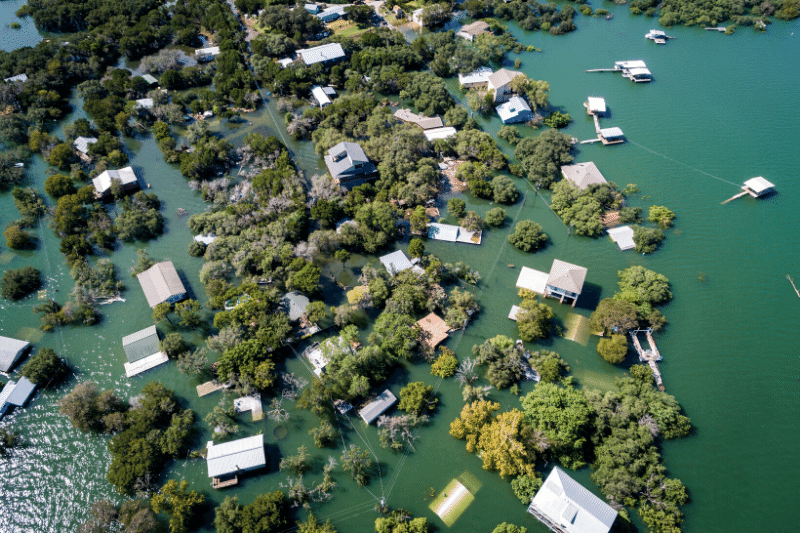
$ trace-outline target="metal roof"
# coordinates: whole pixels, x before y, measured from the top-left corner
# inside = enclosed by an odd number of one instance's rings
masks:
[[[203,48],[195,50],[195,56],[215,56],[220,54],[220,49],[217,45],[213,47]]]
[[[516,95],[511,97],[508,101],[496,107],[496,111],[504,124],[518,122],[526,122],[532,118],[532,113],[530,108],[527,103],[522,97]]]
[[[118,179],[123,186],[138,183],[138,180],[131,166],[116,170],[107,170],[102,173],[93,179],[93,184],[97,192],[102,194],[111,188],[111,179]]]
[[[459,226],[449,225],[450,224],[430,223],[428,229],[428,238],[436,240],[439,240],[451,242],[456,242],[459,231]]]
[[[77,137],[73,143],[74,147],[79,151],[85,154],[88,153],[88,145],[98,142],[98,139],[93,137]]]
[[[599,113],[606,113],[606,103],[603,97],[588,97],[588,103],[589,111]]]
[[[141,76],[141,77],[150,84],[154,84],[158,83],[158,79],[153,76],[154,75],[149,74],[145,74]]]
[[[621,137],[624,135],[622,131],[619,127],[613,127],[609,128],[600,129],[599,132],[600,135],[605,138],[610,138]]]
[[[25,83],[28,79],[27,75],[24,73],[10,77],[4,79],[4,82],[15,82],[17,81]]]
[[[345,57],[345,53],[340,43],[329,43],[331,44],[322,45],[303,50],[298,50],[297,53],[306,65],[329,61]]]
[[[543,485],[534,497],[529,508],[529,512],[535,510],[546,516],[551,522],[568,533],[607,533],[616,519],[617,511],[570,477],[558,467],[554,467]]]
[[[623,69],[640,68],[646,68],[645,62],[641,60],[629,60],[625,61],[615,61],[615,67]]]
[[[37,386],[25,377],[21,377],[11,393],[6,400],[6,403],[19,407],[24,406],[28,400],[34,393]]]
[[[547,281],[547,285],[573,293],[580,294],[588,271],[586,268],[555,259],[551,268]]]
[[[13,392],[17,384],[13,381],[9,380],[5,385],[0,393],[0,417],[3,409],[5,407],[8,399]]]
[[[627,250],[635,248],[635,243],[633,240],[634,230],[628,226],[623,226],[610,229],[607,232],[611,239],[618,244],[620,250]]]
[[[388,389],[386,389],[371,402],[359,411],[359,414],[366,423],[369,424],[393,405],[397,400],[394,394]]]
[[[0,371],[8,372],[9,370],[19,358],[23,352],[30,344],[28,341],[21,340],[2,336],[0,336]]]
[[[394,252],[380,257],[380,261],[391,275],[412,268],[412,264],[402,250],[398,250]]]
[[[652,76],[651,72],[647,68],[643,67],[637,67],[635,68],[630,68],[628,69],[628,73],[632,76]]]
[[[774,184],[762,177],[754,177],[744,182],[744,185],[755,192],[757,195],[775,186]]]
[[[488,83],[489,75],[490,77],[493,73],[492,69],[487,67],[482,67],[467,74],[459,74],[458,76],[460,85],[479,83]]]
[[[208,477],[218,477],[263,467],[267,464],[264,447],[263,435],[257,435],[215,445],[211,442],[207,449]]]
[[[448,127],[441,127],[427,130],[423,131],[425,136],[428,141],[432,141],[438,139],[445,139],[456,135],[457,132],[455,128],[447,126]]]
[[[395,118],[401,121],[414,123],[424,130],[426,130],[443,127],[443,122],[440,116],[428,117],[414,113],[409,109],[399,109],[394,114]]]
[[[291,321],[297,321],[302,317],[310,301],[306,296],[297,291],[293,291],[284,295],[279,302]]]
[[[152,98],[145,98],[143,99],[138,99],[134,102],[136,102],[136,108],[142,108],[149,109],[153,107],[154,106],[154,102]]]
[[[330,99],[321,86],[314,86],[311,90],[312,95],[317,101],[321,108],[331,103]]]
[[[527,267],[523,266],[521,270],[516,283],[516,287],[530,290],[539,294],[544,294],[549,273],[540,271]]]
[[[320,12],[316,14],[317,18],[324,21],[332,17],[338,18],[340,17],[344,17],[345,13],[343,5],[333,5]]]
[[[158,333],[155,325],[123,337],[122,342],[123,347],[129,362],[134,362],[149,356],[160,351]]]
[[[344,141],[332,147],[324,158],[326,165],[333,178],[374,173],[375,167],[370,161],[359,144],[351,142]]]
[[[157,263],[147,270],[139,274],[137,278],[141,285],[149,306],[153,308],[160,303],[167,301],[175,297],[186,295],[186,290],[172,262],[167,260],[166,262]]]
[[[581,189],[586,189],[589,185],[596,184],[602,184],[607,183],[607,181],[593,162],[585,162],[571,165],[562,166],[560,169],[565,179],[575,186]]]

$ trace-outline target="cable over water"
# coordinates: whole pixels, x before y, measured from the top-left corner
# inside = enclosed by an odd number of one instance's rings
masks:
[[[695,171],[722,182],[730,184],[738,188],[740,185],[736,183],[730,181],[719,177],[677,160],[673,158],[660,153],[655,151],[640,144],[631,140],[627,140],[632,144],[636,145],[644,150],[649,152],[686,167]]]

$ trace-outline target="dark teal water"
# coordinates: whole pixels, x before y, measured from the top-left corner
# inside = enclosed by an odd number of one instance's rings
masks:
[[[428,242],[427,249],[447,261],[466,261],[484,275],[479,295],[483,311],[462,337],[459,333],[447,342],[463,359],[474,344],[500,333],[516,338],[516,328],[505,316],[518,300],[514,286],[521,265],[547,270],[554,257],[588,267],[587,294],[575,309],[554,304],[559,318],[567,320],[572,312],[587,317],[599,299],[614,294],[617,271],[636,263],[665,274],[673,282],[674,301],[663,309],[671,324],[657,337],[666,387],[679,400],[697,428],[691,437],[662,446],[666,467],[690,489],[693,502],[686,507],[685,531],[795,531],[793,512],[800,470],[796,465],[800,376],[797,336],[800,303],[785,275],[800,279],[800,242],[793,227],[800,195],[796,87],[800,70],[799,23],[774,23],[763,36],[744,29],[732,37],[690,28],[669,29],[677,39],[662,47],[643,38],[653,21],[629,16],[623,5],[612,20],[577,18],[578,31],[562,38],[513,30],[519,39],[544,51],[521,56],[526,74],[551,82],[551,102],[575,119],[566,132],[584,140],[595,134],[581,104],[589,94],[605,97],[612,113],[602,125],[622,127],[629,142],[620,146],[579,145],[577,161],[594,161],[606,178],[622,185],[635,182],[641,190],[633,205],[668,205],[678,216],[661,250],[649,257],[619,251],[611,240],[572,237],[544,201],[529,194],[526,202],[509,208],[509,216],[541,222],[553,242],[545,251],[532,255],[516,251],[505,242],[509,229],[485,232],[481,247]],[[102,307],[103,324],[92,328],[69,328],[39,336],[33,300],[1,305],[0,329],[4,335],[34,340],[37,347],[53,347],[76,371],[76,378],[59,390],[38,394],[31,406],[1,421],[24,434],[29,445],[0,463],[0,532],[72,531],[91,501],[104,497],[117,498],[104,476],[109,460],[104,437],[82,435],[57,414],[56,401],[79,380],[92,379],[126,397],[134,396],[148,380],[161,380],[203,417],[219,401],[219,395],[197,399],[194,382],[170,364],[133,379],[124,378],[121,337],[151,324],[150,311],[135,280],[127,274],[139,246],[146,246],[152,258],[173,260],[201,301],[206,299],[197,276],[202,263],[185,253],[192,238],[176,208],[198,213],[206,207],[175,169],[164,163],[153,139],[128,140],[134,168],[163,200],[168,233],[147,245],[125,245],[111,255],[128,287],[124,302]],[[500,521],[513,521],[533,531],[545,531],[512,495],[509,483],[481,469],[479,460],[446,433],[462,405],[459,388],[451,379],[440,384],[440,409],[410,455],[396,455],[380,450],[375,428],[354,423],[346,442],[373,449],[380,460],[380,473],[366,489],[359,489],[340,471],[333,501],[313,508],[319,517],[330,517],[341,532],[372,532],[375,502],[384,497],[392,507],[404,507],[447,529],[428,508],[430,487],[438,492],[453,478],[468,470],[483,484],[472,504],[453,527],[454,531],[489,531]],[[48,274],[48,289],[62,303],[73,285],[51,230],[43,226],[39,235],[42,245],[36,252],[19,254],[0,248],[0,270],[31,264]],[[275,469],[224,492],[211,491],[203,460],[173,462],[164,477],[187,479],[216,505],[226,495],[238,495],[247,504],[260,493],[276,489],[286,477]],[[564,355],[581,386],[607,388],[622,371],[605,363],[596,353],[594,337],[585,345],[560,338],[543,345]],[[238,417],[243,436],[263,431],[271,453],[290,453],[310,441],[307,432],[316,422],[309,414],[293,411],[286,440],[273,438],[274,422],[251,423],[248,415]],[[638,86],[612,73],[584,73],[585,69],[611,67],[616,60],[644,58],[656,81]],[[742,181],[760,174],[776,184],[777,194],[762,200],[744,198],[721,207],[720,202],[736,193]],[[220,126],[235,142],[251,130],[272,133],[277,111],[270,106],[239,127]],[[319,172],[320,162],[309,143],[288,142],[300,166],[308,173]],[[390,385],[396,393],[402,381],[419,380],[436,384],[426,365],[416,365]],[[18,217],[9,194],[0,195],[0,223]],[[47,166],[37,158],[29,170],[32,184],[41,189]],[[297,357],[288,359],[285,369],[310,377],[309,369]],[[18,4],[1,2],[2,23],[11,22]],[[195,447],[202,448],[211,434],[202,422]],[[511,408],[518,403],[505,392],[491,396]],[[468,198],[470,208],[482,213],[493,206]],[[586,468],[574,476],[594,490]],[[501,125],[496,118],[480,122],[495,133]],[[323,460],[339,450],[312,450]],[[308,485],[322,478],[321,471],[305,476]],[[347,263],[356,275],[361,260]],[[0,29],[4,48],[9,29]]]

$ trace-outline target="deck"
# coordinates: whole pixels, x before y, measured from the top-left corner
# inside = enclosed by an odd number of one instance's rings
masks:
[[[235,476],[231,479],[221,481],[220,478],[212,478],[212,488],[217,489],[221,489],[237,485],[239,481],[237,476]]]
[[[225,388],[229,388],[231,384],[224,384],[216,380],[212,380],[197,386],[196,388],[199,397],[202,397],[222,389]]]
[[[252,419],[254,422],[259,421],[264,419],[263,407],[260,394],[256,393],[252,395],[238,398],[234,400],[234,408],[236,413],[251,411],[252,413]]]
[[[640,361],[647,362],[650,367],[659,390],[664,391],[665,389],[660,371],[657,364],[658,361],[663,361],[652,335],[652,329],[645,330],[636,330],[630,332],[634,346],[638,354]],[[639,340],[638,335],[641,331],[645,332],[648,343],[651,350],[644,350]]]

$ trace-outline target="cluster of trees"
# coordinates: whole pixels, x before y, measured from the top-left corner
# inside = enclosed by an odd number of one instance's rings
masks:
[[[571,140],[569,136],[561,133],[554,129],[550,129],[543,132],[538,137],[528,137],[516,144],[515,155],[520,162],[520,172],[524,175],[539,188],[550,188],[559,179],[561,166],[569,164],[573,161]]]
[[[223,502],[215,509],[214,525],[218,533],[254,533],[258,531],[275,531],[288,525],[289,511],[286,496],[283,492],[277,490],[272,492],[258,495],[254,501],[247,505],[242,505],[237,496],[225,498]]]
[[[547,31],[553,35],[560,35],[576,30],[573,19],[576,11],[574,7],[568,4],[561,6],[560,11],[558,6],[552,3],[542,4],[535,0],[515,0],[510,2],[494,4],[493,15],[503,20],[515,19],[525,31],[534,31],[538,30]],[[473,2],[481,0],[470,0]]]
[[[602,215],[607,211],[620,209],[624,198],[614,183],[592,184],[585,189],[579,189],[566,180],[562,180],[553,186],[553,193],[551,199],[551,208],[560,216],[564,223],[570,225],[578,235],[583,235],[595,238],[603,234],[604,230]]]
[[[508,241],[517,248],[526,252],[537,251],[543,248],[547,244],[548,236],[544,233],[541,225],[530,220],[525,220],[517,223],[513,232],[508,237]]]
[[[42,348],[22,366],[20,373],[32,382],[43,388],[54,386],[58,384],[69,375],[70,370],[66,363],[50,348]]]
[[[666,27],[682,24],[686,26],[716,26],[729,20],[738,25],[750,26],[759,21],[764,24],[770,24],[769,16],[785,20],[791,20],[800,16],[800,3],[796,0],[778,0],[762,2],[751,0],[746,0],[742,2],[733,2],[729,0],[668,0],[662,3],[651,0],[635,0],[630,3],[630,12],[635,15],[644,14],[652,17],[659,16],[659,23]]]
[[[11,300],[18,300],[25,297],[39,289],[42,285],[40,270],[30,266],[26,266],[18,269],[11,269],[7,270],[3,273],[0,290],[2,297]]]

